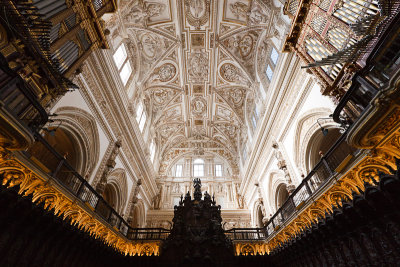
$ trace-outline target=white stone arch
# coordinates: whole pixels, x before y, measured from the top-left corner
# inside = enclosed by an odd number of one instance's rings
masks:
[[[142,199],[138,199],[136,204],[134,205],[133,210],[133,215],[132,219],[131,226],[135,228],[140,228],[145,227],[146,221],[145,223],[146,216],[144,204]]]
[[[287,183],[285,182],[283,182],[279,184],[274,192],[275,209],[277,210],[281,207],[283,206],[283,205],[289,197],[289,193],[287,187]]]
[[[114,170],[108,175],[107,180],[106,187],[109,186],[111,187],[114,193],[113,197],[114,199],[115,207],[114,207],[117,212],[122,213],[126,204],[128,191],[126,173],[124,169],[119,168]]]
[[[310,163],[308,158],[310,147],[315,140],[314,138],[318,137],[318,131],[322,131],[318,123],[317,124],[317,119],[322,118],[328,118],[332,111],[328,108],[316,108],[308,111],[303,114],[298,120],[296,126],[294,148],[294,159],[297,166],[305,176],[310,170]],[[332,119],[324,119],[319,121],[320,125],[327,129],[332,128],[336,128],[338,127],[336,123],[334,123]]]
[[[194,158],[192,159],[200,158],[204,160],[204,158],[210,155],[214,156],[216,158],[221,159],[225,167],[226,165],[231,174],[233,174],[232,164],[224,157],[223,157],[217,153],[209,151],[205,152],[204,155],[198,156],[194,155],[192,151],[188,151],[190,152],[183,153],[181,154],[177,157],[172,160],[168,165],[166,173],[171,173],[171,170],[177,162],[183,158],[188,157],[188,156]]]
[[[262,228],[264,225],[263,220],[266,214],[264,209],[263,204],[258,198],[254,203],[252,213],[253,226],[260,228]]]
[[[75,142],[79,157],[78,161],[79,163],[76,167],[76,169],[85,179],[91,175],[99,159],[100,141],[96,122],[93,116],[83,109],[69,106],[59,107],[54,113],[58,115],[52,119],[55,120],[47,127],[53,126],[57,129],[58,128],[63,129]]]
[[[271,170],[268,176],[267,188],[264,188],[264,190],[267,194],[267,200],[266,198],[267,203],[265,203],[266,207],[266,212],[272,215],[277,211],[276,194],[278,190],[278,188],[283,184],[287,185],[286,184],[286,179],[285,179],[283,171],[275,169]]]

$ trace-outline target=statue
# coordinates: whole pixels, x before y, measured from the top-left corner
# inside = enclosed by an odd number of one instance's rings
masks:
[[[201,189],[201,180],[199,178],[195,178],[193,181],[194,185],[192,186],[195,188],[194,195],[194,199],[196,200],[200,200],[202,196]]]
[[[159,191],[153,198],[153,208],[156,210],[160,209],[161,196],[162,192],[162,187],[163,186],[159,185]]]
[[[285,178],[288,192],[291,194],[295,189],[295,186],[294,186],[285,160],[283,157],[282,153],[280,150],[277,142],[273,142],[272,148],[273,146],[274,150],[274,154],[278,162],[277,164],[279,169],[283,170],[284,174],[285,174]]]

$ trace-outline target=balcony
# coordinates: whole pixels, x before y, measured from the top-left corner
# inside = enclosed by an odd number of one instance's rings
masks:
[[[120,232],[123,236],[127,237],[128,233],[132,232],[131,228],[128,224],[103,198],[67,161],[64,157],[57,152],[40,134],[36,133],[35,135],[36,141],[33,149],[23,152],[25,156],[29,161],[34,162],[36,166],[66,189],[79,200],[91,210],[98,215],[112,228]],[[129,236],[133,236],[130,233]]]
[[[44,125],[47,121],[48,117],[46,112],[37,99],[30,86],[18,75],[6,66],[7,65],[2,57],[0,72],[0,125],[2,125],[2,130],[0,136],[0,143],[9,150],[20,149],[26,149],[34,140],[33,131]]]
[[[345,168],[349,163],[353,161],[357,150],[349,146],[346,142],[346,134],[343,134],[303,180],[278,211],[271,217],[266,226],[266,239],[268,240],[286,226],[289,221],[299,215],[299,211],[312,202],[315,197],[320,194],[323,190],[328,188],[331,182],[336,182],[336,178]]]
[[[364,125],[365,129],[373,127],[369,124],[365,124],[366,120],[374,123],[384,115],[384,110],[389,106],[382,103],[389,101],[391,97],[396,97],[396,89],[394,85],[398,79],[400,66],[400,28],[398,24],[400,21],[400,16],[397,14],[397,18],[393,20],[391,25],[387,27],[388,30],[379,37],[370,48],[365,58],[360,59],[357,64],[364,67],[355,73],[349,84],[351,84],[344,96],[342,97],[333,114],[334,121],[341,124],[344,128],[349,129],[349,140],[354,140],[353,133],[358,126]],[[362,146],[359,141],[352,141],[351,145]],[[370,118],[371,112],[376,114],[375,119]],[[358,137],[354,139],[359,139],[362,137]]]
[[[264,241],[266,236],[265,235],[265,230],[262,228],[232,228],[234,229],[227,230],[225,231],[225,235],[231,239],[232,241],[241,242],[245,241],[249,242],[253,241],[257,242],[258,241]]]

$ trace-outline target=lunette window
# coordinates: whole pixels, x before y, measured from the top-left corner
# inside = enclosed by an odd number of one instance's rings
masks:
[[[222,165],[220,164],[216,164],[215,167],[215,176],[218,177],[222,177]]]
[[[196,177],[200,177],[204,176],[204,161],[201,159],[195,159],[193,163],[193,176]]]

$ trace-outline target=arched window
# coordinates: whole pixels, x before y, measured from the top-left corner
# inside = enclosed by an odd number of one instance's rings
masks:
[[[200,177],[204,176],[204,160],[202,159],[195,159],[193,163],[193,176],[196,177]]]
[[[246,161],[247,157],[247,146],[245,145],[244,144],[242,148],[242,152],[241,155],[242,153],[242,157],[243,165]]]

